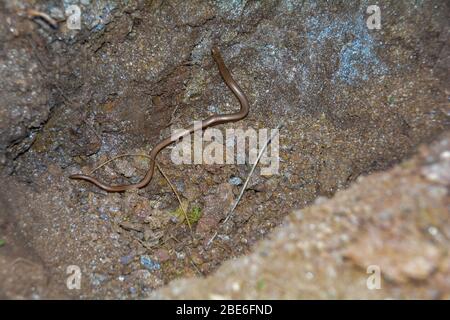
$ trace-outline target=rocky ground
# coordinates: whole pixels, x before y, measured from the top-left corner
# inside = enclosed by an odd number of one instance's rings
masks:
[[[162,297],[283,297],[290,298],[409,297],[448,298],[447,220],[448,154],[449,107],[449,6],[443,1],[385,1],[381,5],[382,29],[370,31],[366,25],[368,0],[353,4],[341,2],[289,1],[62,1],[14,1],[0,3],[0,161],[2,182],[0,190],[0,298],[129,298]],[[110,194],[84,182],[68,180],[70,174],[88,171],[112,157],[125,154],[147,154],[156,143],[172,131],[213,114],[237,111],[238,103],[222,81],[209,51],[214,44],[218,45],[230,70],[248,96],[251,104],[249,116],[240,122],[217,126],[223,131],[228,128],[275,128],[280,122],[280,174],[263,177],[258,166],[230,222],[221,224],[240,191],[252,165],[174,165],[167,149],[158,156],[158,163],[187,208],[191,229],[180,209],[180,203],[166,179],[158,171],[149,186],[138,191]],[[105,182],[136,183],[145,173],[149,161],[144,157],[119,158],[94,173]],[[380,265],[383,290],[366,290],[367,264]],[[71,30],[67,25],[65,8],[74,3],[81,9],[81,30]],[[79,266],[82,277],[80,290],[69,290],[66,285],[68,266]],[[155,294],[154,290],[176,279],[211,275],[205,279],[181,280]],[[425,146],[421,154],[389,171],[377,174],[416,154],[419,144]],[[29,8],[50,14],[51,20],[30,14]],[[245,282],[236,273],[239,267],[249,271]],[[217,230],[218,236],[210,246],[205,245]],[[288,279],[297,278],[294,288]],[[239,257],[237,262],[224,262]]]
[[[349,189],[337,192],[331,200],[319,196],[311,206],[292,213],[264,240],[259,243],[251,254],[225,263],[212,275],[206,278],[177,280],[153,294],[152,298],[203,299],[450,299],[450,219],[449,215],[450,201],[450,133],[446,133],[429,147],[421,146],[419,154],[387,171],[359,178]],[[373,278],[379,274],[379,281]]]

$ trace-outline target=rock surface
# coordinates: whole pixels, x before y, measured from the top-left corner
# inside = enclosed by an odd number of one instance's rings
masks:
[[[449,129],[448,85],[449,81],[449,3],[441,1],[412,2],[386,1],[381,4],[382,24],[380,31],[366,28],[367,8],[372,2],[270,0],[266,1],[141,1],[13,0],[0,3],[0,111],[0,297],[65,298],[141,298],[174,279],[212,274],[226,260],[243,256],[284,221],[284,217],[347,188],[361,176],[384,170],[413,155],[421,143],[426,145]],[[443,287],[428,281],[428,296],[445,297],[447,254],[438,240],[429,242],[423,230],[429,226],[413,218],[414,226],[381,207],[401,200],[383,193],[377,196],[377,209],[366,191],[368,199],[329,202],[329,212],[306,217],[304,225],[293,224],[312,238],[299,244],[306,255],[285,266],[312,280],[318,272],[342,272],[341,286],[364,283],[364,268],[375,258],[381,266],[383,285],[401,283],[400,295],[416,296],[415,283],[438,278]],[[170,182],[158,171],[147,188],[119,194],[106,193],[89,184],[67,179],[71,173],[88,172],[116,155],[123,155],[94,172],[101,180],[117,184],[138,182],[150,164],[145,156],[157,142],[179,128],[215,113],[233,113],[239,105],[222,80],[209,50],[217,44],[228,67],[249,98],[252,110],[243,121],[221,125],[216,129],[274,129],[281,121],[279,174],[263,177],[258,166],[229,223],[220,225],[230,203],[235,202],[252,164],[212,165],[207,164],[175,165],[167,148],[156,159]],[[422,176],[437,186],[447,183],[449,170],[437,161],[421,168]],[[81,30],[68,29],[64,10],[75,2],[81,9]],[[68,267],[76,265],[83,273],[81,289],[69,290],[66,285]],[[441,213],[427,208],[423,214],[432,220],[430,232],[440,239]],[[385,233],[383,222],[367,223],[368,206],[385,218],[392,233]],[[26,14],[28,7],[45,13],[57,20],[58,28],[53,28],[44,19]],[[323,290],[314,292],[323,297],[337,296],[348,288],[327,291],[334,280],[329,283],[316,282]],[[187,205],[188,214],[195,218],[191,228],[179,218],[180,202]],[[350,206],[354,202],[361,208],[350,216],[331,206]],[[414,210],[420,195],[406,196]],[[218,234],[211,247],[204,245],[215,230]],[[387,253],[401,251],[397,259],[390,255],[381,258],[385,248]],[[277,259],[268,261],[266,267],[277,266]],[[263,278],[257,287],[268,291]],[[297,282],[307,291],[311,283]],[[386,178],[386,186],[400,182]],[[436,188],[438,205],[441,189]],[[24,272],[16,273],[14,268],[23,268]]]
[[[213,274],[205,279],[191,279],[177,280],[153,294],[151,298],[204,299],[224,298],[229,299],[386,299],[450,299],[450,219],[449,212],[450,198],[449,194],[450,180],[447,175],[450,162],[450,133],[447,133],[429,147],[421,149],[418,155],[388,171],[361,178],[348,189],[337,193],[332,199],[319,198],[312,206],[289,214],[284,223],[265,240],[258,244],[252,254],[225,263]],[[371,270],[375,265],[380,271],[380,288],[371,290],[367,283],[374,274]],[[432,176],[426,174],[431,166],[437,174]]]

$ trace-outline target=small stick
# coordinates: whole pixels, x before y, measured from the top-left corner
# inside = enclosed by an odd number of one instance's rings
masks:
[[[89,174],[93,174],[93,173],[101,168],[107,164],[119,158],[126,157],[130,157],[139,156],[149,158],[152,162],[153,160],[148,155],[142,154],[122,154],[117,156],[116,156],[104,162],[98,166],[93,169]]]
[[[38,11],[34,9],[27,9],[26,11],[27,15],[31,18],[35,18],[37,17],[42,19],[49,24],[52,28],[57,29],[58,27],[58,22],[47,14],[43,12]]]
[[[180,197],[177,192],[175,188],[166,175],[157,162],[156,161],[156,166],[163,176],[165,178],[175,194],[180,204],[180,207],[183,212],[191,233],[191,235],[193,234],[192,229],[191,223],[190,222],[186,211],[184,207]]]
[[[199,275],[204,276],[204,274],[199,268],[193,261],[190,257],[190,262],[193,266]]]
[[[283,125],[283,123],[280,123],[276,128],[276,130],[267,141],[263,148],[260,151],[257,158],[250,171],[244,184],[238,197],[230,211],[225,219],[221,224],[222,225],[223,225],[228,222],[231,218],[233,214],[235,209],[240,201],[246,189],[252,175],[255,169],[261,158],[267,147],[278,132],[278,128],[279,130]],[[207,248],[212,243],[217,236],[218,235],[218,231],[216,231],[212,237],[208,242],[206,246]]]
[[[158,169],[166,180],[176,196],[180,204],[180,207],[184,215],[190,230],[192,236],[192,227],[188,217],[186,209],[184,207],[180,197],[178,193],[173,185],[165,173],[156,161],[155,162],[155,163]],[[140,156],[145,157],[151,160],[151,161],[155,161],[149,156],[144,154],[123,154],[114,157],[104,162],[92,170],[89,174],[92,175],[93,173],[107,164],[119,158],[130,156]]]

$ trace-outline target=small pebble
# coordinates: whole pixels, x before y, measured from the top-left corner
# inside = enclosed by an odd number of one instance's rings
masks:
[[[185,253],[183,252],[176,252],[177,259],[180,259],[181,260],[185,258]]]
[[[232,176],[229,180],[228,182],[232,185],[233,185],[237,186],[242,185],[242,179],[240,177]]]
[[[146,255],[142,255],[140,258],[140,262],[147,270],[152,271],[159,270],[160,268],[160,264],[152,259],[150,256]]]
[[[169,253],[166,249],[158,249],[155,254],[159,262],[164,262],[170,259],[171,257]]]
[[[120,262],[121,264],[126,265],[130,263],[133,259],[134,258],[133,255],[128,255],[124,256],[120,258]]]

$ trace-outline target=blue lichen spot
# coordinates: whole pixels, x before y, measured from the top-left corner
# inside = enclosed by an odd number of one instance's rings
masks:
[[[245,1],[241,0],[219,0],[215,2],[218,8],[222,13],[227,14],[227,16],[234,18],[238,18],[240,16],[245,5]]]
[[[152,271],[159,270],[160,268],[160,264],[152,259],[150,256],[146,255],[142,255],[140,258],[140,262],[147,270]]]
[[[311,44],[310,55],[319,54],[321,50],[331,43],[332,46],[340,48],[339,54],[337,58],[337,69],[332,78],[332,82],[341,81],[349,85],[353,85],[361,81],[368,81],[371,77],[383,75],[387,74],[388,70],[386,64],[377,57],[376,49],[382,46],[374,40],[370,33],[366,25],[363,12],[359,12],[354,15],[338,17],[333,19],[329,16],[323,15],[316,17],[311,17],[307,22],[307,40]]]

